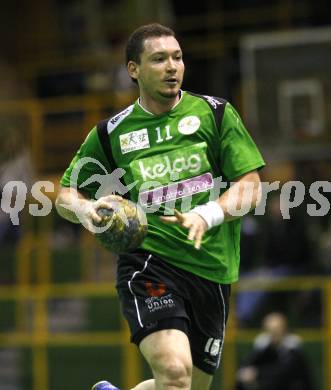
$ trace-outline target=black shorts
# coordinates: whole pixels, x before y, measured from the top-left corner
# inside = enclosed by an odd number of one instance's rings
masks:
[[[120,256],[118,263],[117,288],[123,313],[128,322],[131,332],[131,341],[138,345],[144,337],[156,331],[164,329],[179,329],[186,333],[190,342],[193,364],[205,372],[212,375],[219,365],[224,340],[225,326],[228,315],[231,286],[218,284],[195,275],[172,265],[156,256],[142,251]]]

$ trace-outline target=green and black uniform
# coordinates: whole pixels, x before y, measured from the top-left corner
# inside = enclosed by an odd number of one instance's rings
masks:
[[[216,197],[226,190],[222,184],[229,182],[246,173],[264,166],[264,161],[237,113],[230,103],[215,97],[195,95],[182,90],[180,100],[169,112],[159,115],[155,115],[147,111],[140,105],[139,100],[109,120],[101,122],[91,131],[62,178],[61,184],[66,187],[74,185],[92,198],[96,197],[100,185],[97,181],[84,186],[80,186],[94,174],[104,175],[119,167],[124,169],[123,181],[126,186],[135,183],[129,193],[131,200],[138,201],[147,208],[148,234],[139,251],[150,254],[164,262],[166,266],[185,273],[218,285],[230,284],[238,280],[240,235],[240,219],[234,220],[208,230],[204,235],[200,250],[195,250],[193,242],[187,239],[187,229],[174,224],[167,224],[161,221],[159,216],[175,206],[178,210],[187,211]],[[118,287],[125,286],[125,278],[140,276],[142,271],[146,272],[147,265],[143,262],[141,268],[136,270],[135,276],[128,269],[128,258],[132,263],[132,255],[120,257]],[[99,162],[92,161],[84,164],[77,175],[77,179],[73,179],[74,165],[84,157],[93,158]],[[158,319],[168,316],[160,313],[168,310],[158,310]],[[134,280],[128,280],[127,288],[131,289]],[[162,285],[161,281],[153,280],[158,285]],[[121,273],[122,266],[128,271]],[[127,291],[134,295],[137,302],[137,294]],[[143,321],[138,321],[141,327]],[[130,325],[134,334],[134,327]]]

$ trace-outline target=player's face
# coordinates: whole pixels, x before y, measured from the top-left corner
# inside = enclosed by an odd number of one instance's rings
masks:
[[[152,98],[156,100],[161,100],[165,98],[174,98],[177,96],[183,80],[184,68],[184,64],[182,58],[182,52],[178,42],[173,36],[163,36],[161,37],[154,37],[146,39],[144,43],[144,49],[140,56],[141,60],[140,64],[136,64],[136,74],[141,94]]]

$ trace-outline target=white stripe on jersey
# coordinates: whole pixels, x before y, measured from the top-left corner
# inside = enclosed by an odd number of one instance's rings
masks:
[[[107,124],[107,129],[109,135],[126,117],[133,111],[134,105],[131,105],[113,117],[109,119],[108,123]]]

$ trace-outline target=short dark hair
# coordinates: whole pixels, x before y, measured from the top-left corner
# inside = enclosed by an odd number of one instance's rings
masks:
[[[174,31],[168,27],[165,26],[158,23],[152,23],[150,24],[144,25],[136,29],[130,36],[127,42],[126,49],[126,65],[129,61],[133,61],[140,64],[140,56],[143,50],[144,41],[148,38],[152,37],[171,36],[175,37]]]

